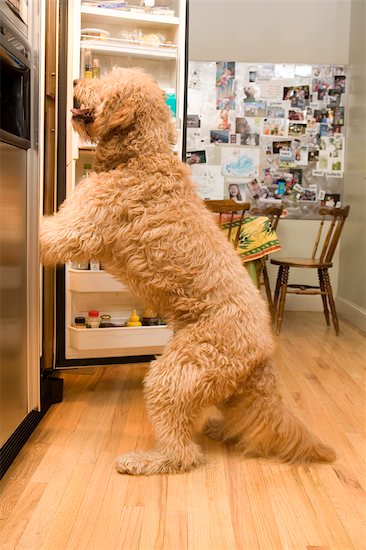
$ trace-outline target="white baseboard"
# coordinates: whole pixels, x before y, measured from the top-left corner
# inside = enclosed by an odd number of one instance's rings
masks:
[[[335,302],[336,302],[337,314],[344,319],[349,322],[363,332],[366,333],[366,310],[344,298],[340,297],[336,297]]]

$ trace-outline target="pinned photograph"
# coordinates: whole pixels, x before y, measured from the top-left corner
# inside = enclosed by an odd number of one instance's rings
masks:
[[[249,191],[250,196],[255,200],[259,198],[260,197],[260,193],[261,187],[257,179],[255,178],[246,184]]]
[[[272,143],[271,143],[264,145],[264,149],[265,155],[272,155],[273,153],[273,147]]]
[[[328,124],[324,123],[321,123],[319,127],[319,135],[322,136],[328,136],[330,132],[330,130]]]
[[[337,76],[345,76],[346,74],[346,67],[343,65],[336,65],[334,68],[334,75]]]
[[[216,62],[216,109],[220,109],[228,108],[232,110],[235,109],[234,83],[235,73],[235,62]]]
[[[328,111],[328,115],[332,118],[331,124],[338,126],[343,126],[344,124],[344,107],[336,106],[333,110],[331,107]]]
[[[249,73],[249,82],[251,83],[256,82],[257,71],[255,70],[250,70]]]
[[[229,183],[227,186],[227,193],[224,194],[230,199],[235,201],[236,202],[241,203],[246,201],[246,187],[245,183]]]
[[[344,76],[335,76],[334,79],[334,89],[339,91],[342,93],[344,93],[346,89],[346,77]]]
[[[259,101],[256,99],[259,95],[259,88],[252,85],[248,85],[250,86],[245,86],[243,90],[245,95],[244,99],[244,103],[249,103]]]
[[[187,121],[186,119],[187,128],[200,128],[201,124],[201,119],[199,115],[187,115]]]
[[[325,193],[324,197],[321,201],[321,206],[332,207],[340,206],[341,205],[340,200],[340,194],[338,193]]]
[[[231,144],[235,144],[240,145],[241,141],[241,137],[240,133],[232,133],[230,134],[229,135],[229,143]]]
[[[280,137],[287,137],[287,120],[280,118],[265,118],[263,121],[263,135],[267,136]]]
[[[296,86],[284,87],[283,98],[285,100],[291,100],[295,99],[308,100],[310,94],[309,85],[304,85],[300,86]]]
[[[293,145],[293,155],[295,163],[295,164],[300,165],[307,165],[308,163],[308,148],[307,144],[303,144],[300,140],[294,140]]]
[[[259,148],[234,148],[229,147],[225,148],[222,148],[221,155],[221,161],[222,173],[224,176],[239,177],[246,177],[250,178],[257,177],[259,168],[260,152]]]
[[[245,102],[244,105],[244,112],[245,116],[250,117],[262,117],[266,116],[267,112],[267,105],[266,101],[254,101],[252,102]]]
[[[218,144],[225,143],[229,143],[229,131],[225,130],[211,130],[210,133],[210,142],[213,143]]]
[[[203,150],[201,151],[197,151],[187,152],[186,155],[186,163],[189,165],[206,163],[206,152],[207,151]]]
[[[294,168],[290,168],[289,171],[292,175],[292,186],[297,185],[302,186],[302,170],[300,169]]]
[[[282,200],[283,196],[282,194],[278,194],[278,190],[277,186],[262,186],[260,192],[260,196],[259,201],[262,202],[277,202]]]
[[[328,110],[327,108],[323,108],[321,109],[315,109],[314,112],[314,117],[316,122],[319,123],[328,123],[329,118],[328,117]]]
[[[291,148],[292,146],[292,141],[290,140],[285,140],[283,141],[274,141],[272,142],[272,146],[273,154],[280,154],[282,148]]]
[[[286,110],[284,105],[283,102],[272,102],[268,104],[267,109],[267,116],[271,118],[285,118],[286,114]]]
[[[261,123],[262,125],[262,119],[258,117],[238,117],[236,119],[235,132],[241,135],[241,145],[254,146],[259,146]]]
[[[306,123],[300,123],[290,122],[288,128],[288,135],[291,136],[296,137],[301,136],[305,136],[306,132],[306,127],[307,127]]]
[[[289,120],[294,121],[304,121],[305,119],[305,115],[304,111],[298,110],[289,110],[288,117]]]
[[[317,200],[317,193],[316,189],[312,188],[306,188],[299,194],[298,199],[301,202],[316,202]]]
[[[310,149],[309,147],[308,156],[308,162],[317,161],[318,161],[319,157],[319,149]]]

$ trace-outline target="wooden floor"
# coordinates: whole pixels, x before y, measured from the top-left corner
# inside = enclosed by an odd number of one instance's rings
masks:
[[[153,440],[142,402],[142,379],[147,367],[141,364],[106,367],[63,373],[65,389],[64,401],[50,409],[1,482],[0,519],[0,550],[16,549],[89,550],[188,550],[355,549],[366,549],[365,480],[365,338],[348,325],[341,323],[341,336],[337,338],[332,329],[326,327],[319,313],[287,313],[275,358],[281,377],[285,399],[310,428],[336,448],[339,458],[335,464],[300,467],[269,463],[255,459],[245,460],[221,444],[211,441],[197,432],[207,459],[207,464],[189,473],[173,476],[131,477],[119,475],[114,468],[115,456],[128,450],[148,448]]]

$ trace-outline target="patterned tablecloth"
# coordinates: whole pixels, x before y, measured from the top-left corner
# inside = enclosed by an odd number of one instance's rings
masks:
[[[238,245],[236,250],[243,262],[250,262],[261,258],[281,249],[276,233],[272,230],[271,221],[266,217],[261,216],[257,217],[249,216],[244,218],[242,223]],[[229,232],[229,222],[224,222],[219,225],[226,234]],[[235,239],[236,231],[232,229],[233,237]],[[238,226],[240,221],[234,221],[234,225]]]

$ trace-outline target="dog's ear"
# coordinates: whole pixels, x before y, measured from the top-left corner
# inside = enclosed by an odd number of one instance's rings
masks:
[[[122,129],[127,128],[132,125],[135,119],[135,110],[132,106],[130,101],[123,100],[119,95],[114,95],[104,100],[95,113],[95,118],[93,126],[93,133],[99,136],[104,136],[118,127]]]

